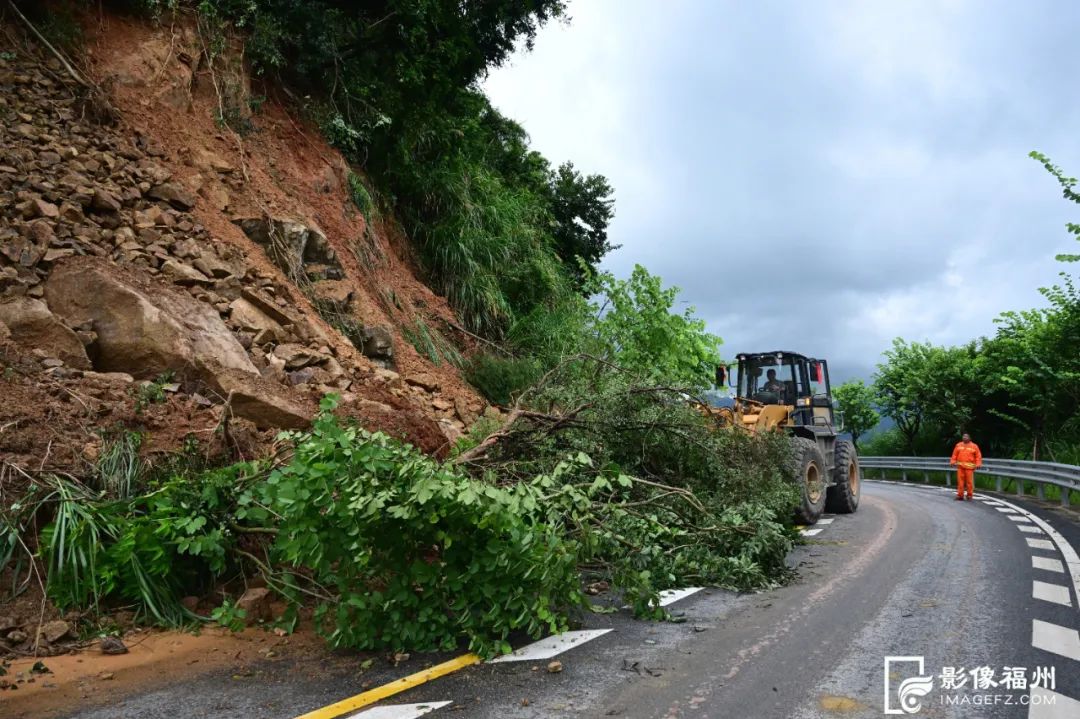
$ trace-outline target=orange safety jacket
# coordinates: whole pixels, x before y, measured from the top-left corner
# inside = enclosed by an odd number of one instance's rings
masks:
[[[950,464],[969,469],[976,469],[982,465],[982,455],[978,446],[973,442],[960,442],[956,444],[951,457]]]

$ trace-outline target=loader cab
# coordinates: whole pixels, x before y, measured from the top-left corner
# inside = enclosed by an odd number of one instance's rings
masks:
[[[790,407],[792,424],[796,426],[815,426],[835,428],[838,418],[832,401],[827,362],[791,352],[778,351],[765,353],[743,354],[738,355],[737,383],[737,397],[766,405],[781,405]]]

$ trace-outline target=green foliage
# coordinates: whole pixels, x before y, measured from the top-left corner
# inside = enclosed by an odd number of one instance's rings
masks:
[[[220,625],[234,632],[242,631],[246,625],[246,611],[236,606],[236,603],[230,599],[226,599],[221,605],[212,610],[210,619]]]
[[[334,402],[324,400],[324,411],[309,433],[290,435],[296,445],[292,462],[270,474],[265,486],[265,506],[276,515],[279,531],[274,557],[287,565],[310,571],[315,584],[333,590],[336,599],[318,603],[315,616],[319,629],[333,646],[359,648],[453,649],[460,637],[468,638],[471,649],[487,653],[509,650],[508,637],[518,630],[534,636],[566,629],[565,608],[582,602],[577,576],[577,548],[545,520],[535,497],[466,477],[381,434],[339,425],[329,412]]]
[[[521,126],[498,113],[476,86],[487,71],[502,64],[518,46],[530,47],[539,27],[565,13],[565,0],[506,0],[464,4],[448,0],[385,0],[360,4],[323,0],[270,0],[256,4],[245,0],[204,0],[197,6],[204,25],[223,37],[238,31],[246,40],[246,54],[259,72],[271,73],[313,99],[314,115],[330,142],[367,171],[394,206],[415,243],[436,289],[447,296],[470,330],[500,338],[519,317],[556,303],[581,280],[575,257],[594,266],[610,248],[605,231],[612,216],[612,189],[601,175],[582,176],[569,163],[556,170],[530,146]],[[356,201],[363,213],[368,203],[362,199]]]
[[[1036,151],[1031,151],[1028,156],[1041,163],[1044,167],[1060,184],[1064,198],[1080,205],[1080,193],[1076,193],[1077,179],[1068,176],[1046,156]],[[1076,240],[1080,242],[1080,224],[1069,222],[1066,226],[1069,233],[1073,235]],[[1075,262],[1080,261],[1080,254],[1058,254],[1055,259],[1065,262]]]
[[[549,188],[552,215],[555,225],[552,233],[557,253],[569,268],[576,268],[579,257],[588,267],[596,267],[603,256],[617,247],[610,244],[607,237],[607,228],[614,215],[613,189],[605,177],[598,175],[583,176],[573,168],[572,163],[565,163],[551,176]],[[578,269],[575,273],[575,279],[580,285],[588,276]]]
[[[145,471],[146,467],[139,454],[143,439],[142,434],[117,427],[116,431],[104,433],[102,437],[102,449],[97,462],[96,475],[101,487],[109,497],[120,499],[130,498],[138,487]]]
[[[365,219],[365,221],[369,221],[374,209],[374,202],[369,191],[361,179],[360,176],[350,171],[347,178],[350,197],[357,208]]]
[[[465,378],[475,387],[493,404],[507,406],[511,404],[518,395],[538,380],[541,374],[541,367],[536,359],[529,357],[524,358],[500,356],[495,354],[485,353],[473,357],[465,367]]]
[[[753,437],[740,433],[718,431],[711,421],[692,408],[681,391],[650,385],[610,362],[583,356],[560,366],[526,397],[524,405],[532,410],[503,432],[503,439],[488,450],[458,455],[474,472],[497,468],[501,474],[524,482],[572,459],[577,467],[573,487],[590,488],[585,499],[575,500],[576,514],[564,507],[588,552],[588,566],[623,589],[640,612],[649,612],[658,590],[692,582],[746,589],[767,586],[783,579],[786,573],[783,560],[792,538],[785,525],[797,495],[789,473],[790,443],[780,435]],[[551,407],[562,408],[557,414],[548,415]]]
[[[180,474],[161,483],[148,494],[128,500],[106,500],[72,480],[51,477],[43,503],[56,507],[54,519],[41,533],[41,552],[48,566],[47,594],[60,608],[98,608],[107,597],[134,603],[142,615],[155,622],[174,627],[187,621],[190,616],[178,603],[179,596],[206,588],[227,569],[235,543],[232,518],[244,479],[254,466],[242,464],[227,469],[202,472],[195,481]]]
[[[851,380],[833,389],[833,394],[839,404],[840,410],[843,414],[845,429],[851,433],[854,445],[858,446],[859,437],[876,427],[880,421],[880,416],[874,407],[875,399],[873,388],[869,387],[861,380]]]
[[[462,367],[465,361],[458,349],[437,329],[430,326],[424,319],[417,317],[411,324],[402,328],[402,333],[414,348],[436,366],[440,366],[444,361],[456,367]]]
[[[167,395],[165,391],[165,387],[173,383],[174,376],[172,371],[164,372],[154,380],[145,382],[136,389],[136,395],[135,410],[136,414],[140,414],[152,404],[164,403],[167,399]]]
[[[586,352],[610,361],[650,382],[696,389],[712,387],[715,366],[722,361],[718,351],[722,340],[706,331],[704,321],[696,318],[692,306],[679,314],[672,312],[679,290],[675,287],[664,288],[660,278],[651,274],[642,266],[636,265],[629,280],[618,280],[608,273],[599,274],[590,285],[603,300],[593,305],[594,319],[586,326],[583,347]]]

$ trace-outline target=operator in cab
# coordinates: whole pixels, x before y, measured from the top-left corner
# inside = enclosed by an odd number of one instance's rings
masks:
[[[767,392],[772,392],[781,393],[784,389],[784,384],[777,379],[777,373],[775,369],[769,369],[767,372],[767,379],[762,388],[762,391]]]

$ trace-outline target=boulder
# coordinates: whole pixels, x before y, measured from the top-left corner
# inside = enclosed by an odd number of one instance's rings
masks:
[[[249,420],[260,429],[304,429],[308,427],[313,413],[310,408],[288,396],[283,387],[268,380],[231,370],[222,373],[218,378],[220,387],[227,396],[226,409],[234,416]]]
[[[263,246],[272,260],[284,271],[294,279],[303,274],[305,265],[312,264],[324,265],[341,273],[341,267],[335,252],[321,231],[290,218],[264,217],[239,218],[235,221],[250,239]]]
[[[258,373],[245,351],[218,315],[211,307],[172,287],[154,284],[130,274],[123,274],[105,261],[97,258],[82,257],[65,260],[51,273],[45,288],[46,298],[56,314],[75,327],[89,322],[98,337],[92,352],[94,369],[107,372],[126,372],[138,379],[152,379],[169,370],[187,377],[197,378],[216,388],[220,386],[217,377],[223,370],[234,370],[254,376]]]
[[[439,381],[432,374],[420,372],[418,373],[407,375],[404,379],[407,384],[417,387],[429,392],[433,392],[439,389],[440,385]]]
[[[163,274],[171,279],[176,284],[184,286],[193,286],[197,285],[206,286],[212,285],[212,281],[200,271],[193,267],[177,260],[169,259],[162,264],[160,269]]]
[[[120,210],[122,205],[120,201],[116,196],[109,192],[100,188],[95,190],[91,203],[91,207],[96,210],[106,212],[115,212]]]
[[[7,328],[10,338],[16,342],[29,348],[40,349],[49,357],[53,357],[63,360],[67,365],[79,369],[91,369],[91,364],[83,344],[75,332],[61,322],[50,310],[45,302],[27,297],[14,297],[0,302],[0,323]]]
[[[355,292],[349,285],[349,283],[341,280],[324,280],[313,283],[312,290],[316,299],[336,312],[341,313],[346,313],[353,299]]]
[[[279,340],[284,339],[286,334],[281,326],[248,300],[242,297],[230,302],[230,319],[243,330],[258,332],[265,331]]]
[[[260,621],[268,621],[273,619],[271,607],[271,592],[266,588],[258,587],[247,589],[237,601],[236,608],[245,611],[245,620],[249,623]]]
[[[174,182],[166,182],[151,188],[147,195],[152,198],[167,202],[174,207],[181,210],[188,210],[194,207],[196,203],[196,199],[193,194],[178,183]]]
[[[390,360],[393,356],[393,334],[388,328],[381,326],[368,326],[363,329],[363,342],[362,351],[365,356],[376,359]]]
[[[310,364],[320,361],[320,356],[315,352],[301,345],[293,343],[280,344],[274,349],[273,354],[285,362],[285,369],[290,370],[294,370],[302,368]]]
[[[67,622],[62,620],[56,620],[44,624],[39,627],[38,637],[50,643],[54,643],[67,636],[71,633],[72,629],[71,625]]]

